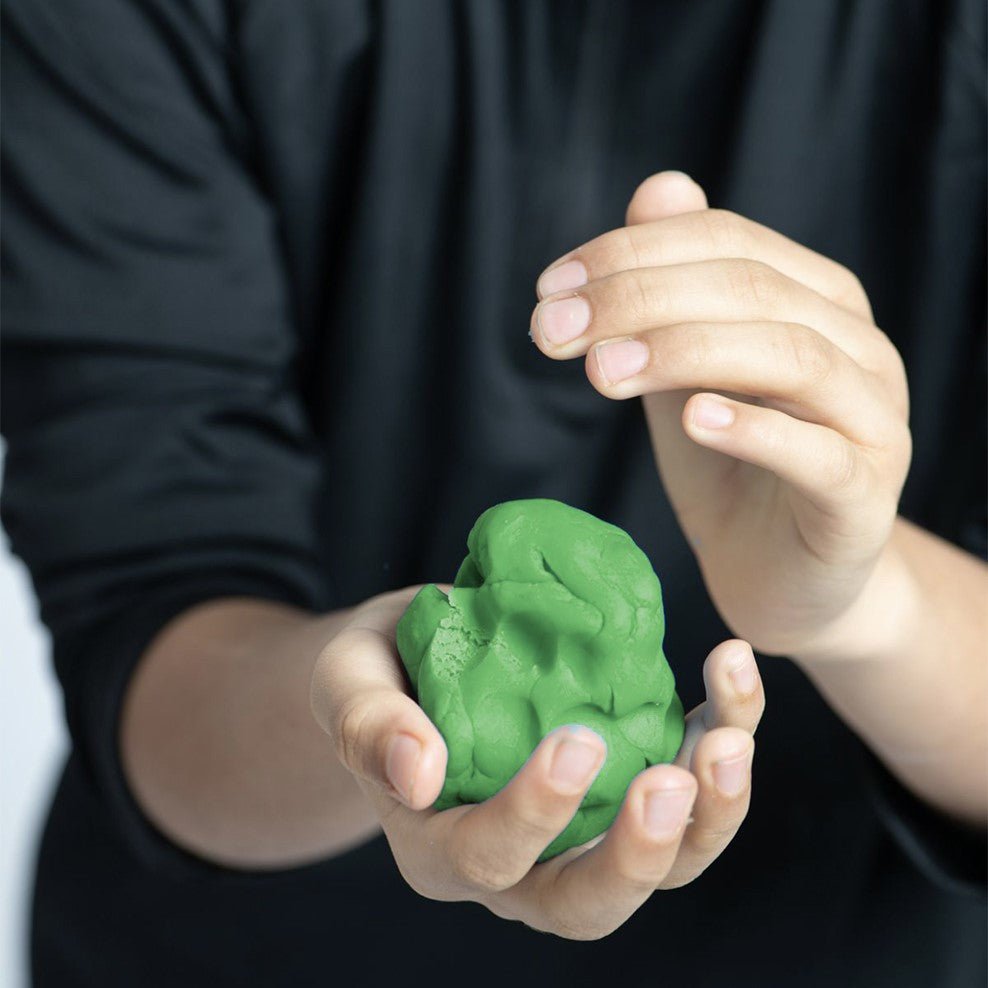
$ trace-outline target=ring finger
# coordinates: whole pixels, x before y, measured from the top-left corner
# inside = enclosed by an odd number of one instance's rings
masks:
[[[664,889],[679,887],[695,879],[721,854],[736,834],[747,813],[751,788],[751,772],[754,744],[752,736],[739,728],[723,727],[704,734],[696,744],[690,760],[690,768],[699,784],[691,820],[685,832],[674,864],[659,886]]]
[[[504,904],[524,921],[571,939],[596,939],[613,931],[638,909],[665,878],[676,859],[688,816],[697,792],[696,780],[684,769],[662,763],[639,773],[629,787],[618,815],[601,840],[575,857],[565,855],[530,872],[521,883],[506,892]]]

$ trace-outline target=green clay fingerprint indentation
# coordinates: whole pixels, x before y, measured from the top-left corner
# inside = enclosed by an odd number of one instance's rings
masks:
[[[419,703],[443,735],[449,754],[445,783],[436,809],[484,800],[504,786],[524,763],[543,736],[562,724],[581,723],[599,733],[609,746],[606,761],[568,826],[542,851],[541,861],[594,838],[612,824],[631,779],[648,765],[673,761],[682,743],[685,717],[663,649],[665,625],[660,583],[647,557],[626,532],[589,514],[556,501],[533,498],[494,505],[479,517],[468,537],[468,552],[448,597],[434,585],[425,586],[411,602],[396,628],[398,649]]]

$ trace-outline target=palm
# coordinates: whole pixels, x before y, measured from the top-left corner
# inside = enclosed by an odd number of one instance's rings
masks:
[[[852,533],[833,524],[822,524],[816,508],[770,472],[697,445],[684,433],[681,422],[683,405],[691,392],[678,391],[645,395],[643,401],[659,471],[676,516],[699,561],[710,596],[732,631],[766,653],[785,653],[795,641],[806,641],[844,611],[857,597],[870,569],[872,546],[879,546],[885,533],[861,531]],[[830,568],[821,562],[835,562],[845,545],[853,545],[856,559],[842,559],[844,576],[838,594],[831,585]]]

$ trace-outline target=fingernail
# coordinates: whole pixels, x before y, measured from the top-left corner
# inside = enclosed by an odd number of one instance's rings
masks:
[[[742,755],[713,763],[713,776],[716,787],[723,795],[731,797],[739,795],[744,789],[747,784],[751,762],[751,754],[750,750]]]
[[[648,363],[649,353],[647,346],[638,340],[629,339],[605,342],[596,346],[595,351],[599,371],[607,384],[615,384],[633,376],[641,371]]]
[[[732,407],[715,399],[700,396],[694,403],[692,413],[693,424],[703,429],[715,430],[725,428],[732,424],[735,418],[735,413]]]
[[[757,673],[755,663],[751,654],[748,650],[744,648],[735,658],[735,663],[729,671],[729,676],[736,691],[741,694],[749,694],[755,690],[757,682]]]
[[[693,797],[691,790],[669,790],[659,789],[648,793],[644,799],[643,821],[647,834],[656,839],[669,838],[676,834],[684,825]]]
[[[567,738],[559,743],[553,756],[550,771],[550,779],[561,792],[571,793],[582,790],[589,782],[601,761],[603,753],[600,745],[576,738]]]
[[[392,738],[387,749],[385,768],[388,780],[404,801],[409,802],[413,790],[417,765],[422,752],[422,745],[417,739],[407,734],[399,733]]]
[[[554,345],[562,345],[579,337],[589,327],[591,312],[588,302],[581,297],[575,296],[540,304],[538,310],[537,319],[540,331],[545,340]]]
[[[536,289],[540,298],[562,291],[576,289],[587,283],[588,277],[587,271],[583,263],[577,260],[571,260],[546,270],[538,280]]]

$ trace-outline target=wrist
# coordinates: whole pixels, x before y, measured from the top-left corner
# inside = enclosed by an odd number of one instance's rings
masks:
[[[896,519],[890,537],[878,558],[858,597],[842,614],[805,645],[794,650],[790,657],[805,670],[834,663],[875,663],[895,659],[909,651],[909,645],[919,634],[919,620],[922,613],[920,588],[916,577],[899,545],[900,520]]]

